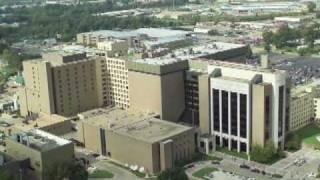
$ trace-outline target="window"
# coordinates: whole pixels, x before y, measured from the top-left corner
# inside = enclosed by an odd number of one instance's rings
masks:
[[[240,94],[240,137],[247,138],[247,95],[243,94]]]
[[[220,131],[220,124],[219,119],[220,113],[219,108],[220,110],[219,95],[220,94],[219,90],[213,89],[213,120],[214,130],[216,131]]]

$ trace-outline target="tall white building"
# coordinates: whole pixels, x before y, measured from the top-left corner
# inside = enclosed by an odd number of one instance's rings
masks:
[[[284,143],[286,116],[287,76],[286,72],[282,71],[267,69],[240,64],[221,62],[217,61],[208,66],[209,80],[209,112],[210,114],[209,119],[210,133],[213,137],[214,141],[214,146],[219,147],[224,147],[230,150],[249,153],[252,145],[259,145],[264,146],[269,139],[274,142],[276,147],[283,147]]]

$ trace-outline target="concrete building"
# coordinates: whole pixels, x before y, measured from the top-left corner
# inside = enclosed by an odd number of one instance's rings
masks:
[[[288,1],[280,2],[282,1],[278,2],[260,2],[246,3],[234,5],[224,4],[223,3],[220,7],[220,11],[221,11],[228,14],[239,15],[253,15],[268,14],[272,13],[289,12],[300,12],[307,11],[307,7],[304,3],[300,2],[294,2]]]
[[[77,34],[77,43],[87,45],[97,45],[97,43],[112,39],[126,40],[128,43],[130,48],[138,48],[153,49],[161,47],[166,47],[171,49],[176,48],[182,46],[186,46],[186,44],[191,44],[191,40],[190,36],[191,32],[178,30],[174,30],[161,28],[139,28],[141,29],[131,30],[116,31],[108,30],[102,30],[98,31],[81,33]]]
[[[74,146],[72,142],[58,137],[38,129],[34,129],[26,132],[15,134],[11,136],[6,139],[6,149],[8,154],[18,160],[30,159],[30,164],[31,168],[37,175],[39,179],[43,180],[48,179],[46,176],[55,167],[62,164],[72,162],[74,157]]]
[[[106,57],[107,79],[107,102],[108,105],[112,105],[126,109],[130,107],[129,96],[128,70],[126,66],[127,58],[128,57],[118,57],[114,58],[110,57]]]
[[[188,61],[180,61],[174,58],[169,58],[167,59],[145,59],[133,61],[128,61],[127,66],[129,70],[128,75],[130,88],[129,92],[130,104],[134,108],[158,113],[161,119],[172,121],[178,121],[182,115],[184,111],[185,107],[185,99],[184,76],[184,71],[188,69]]]
[[[17,160],[10,156],[2,152],[0,152],[0,172],[3,176],[4,173],[6,173],[12,177],[12,179],[16,179],[25,180],[34,179],[37,177],[34,175],[29,173],[31,172],[28,169],[30,162],[27,158],[23,160]]]
[[[249,153],[251,146],[256,144],[263,146],[269,140],[273,141],[276,147],[283,148],[284,144],[286,116],[286,93],[287,83],[286,85],[287,74],[283,71],[274,70],[241,64],[223,62],[219,61],[214,61],[208,67],[208,76],[202,76],[199,82],[199,92],[200,126],[201,132],[205,137],[199,140],[203,147],[199,147],[208,153],[208,151],[202,142],[210,142],[212,149],[219,147],[223,147],[232,150]]]
[[[34,117],[34,119],[29,119],[25,120],[20,123],[16,123],[11,126],[7,131],[8,131],[8,135],[12,135],[12,134],[21,132],[25,132],[29,131],[33,129],[39,129],[57,136],[65,134],[71,132],[73,127],[72,120],[72,118],[68,118],[54,114],[49,115],[43,113],[39,113],[37,117]]]
[[[146,173],[151,174],[157,173],[168,168],[172,168],[177,161],[191,158],[195,150],[194,137],[194,128],[158,119],[158,114],[150,112],[136,111],[131,109],[127,111],[116,108],[101,108],[82,113],[78,115],[81,121],[79,124],[79,141],[84,143],[86,148],[98,153],[108,156],[113,159],[129,166],[134,166],[139,169],[142,168]]]
[[[42,59],[31,60],[23,62],[23,76],[25,80],[25,87],[21,88],[19,92],[19,102],[21,111],[21,115],[26,116],[42,112],[48,114],[56,114],[66,116],[71,116],[83,111],[97,107],[103,104],[103,87],[98,85],[97,78],[102,76],[101,64],[105,62],[103,59],[101,61],[98,57],[88,58],[83,54],[71,54],[59,52],[43,54]]]
[[[299,129],[314,122],[315,118],[316,118],[318,106],[317,105],[318,103],[317,98],[319,97],[320,93],[320,85],[319,81],[315,81],[306,85],[301,85],[294,88],[292,88],[291,92],[290,107],[289,130],[292,131]]]
[[[107,40],[100,42],[97,43],[97,48],[106,52],[106,56],[111,57],[115,57],[124,56],[128,55],[128,48],[129,50],[128,42],[125,40],[114,39],[111,39]]]

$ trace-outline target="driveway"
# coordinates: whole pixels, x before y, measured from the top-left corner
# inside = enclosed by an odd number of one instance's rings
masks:
[[[98,161],[92,164],[93,166],[98,168],[99,169],[103,169],[107,170],[115,175],[114,176],[114,177],[110,179],[106,179],[109,180],[113,179],[116,180],[141,180],[141,178],[139,178],[135,175],[129,171],[115,165],[110,163],[106,160],[100,160],[102,161]]]

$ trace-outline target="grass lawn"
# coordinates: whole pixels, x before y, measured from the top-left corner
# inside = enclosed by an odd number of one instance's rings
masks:
[[[320,136],[320,127],[316,125],[312,124],[313,125],[309,125],[299,130],[295,131],[295,132],[299,137],[302,141],[304,143],[311,145],[320,144],[320,142],[315,138],[318,136]]]
[[[232,149],[231,151],[226,148],[217,147],[217,148],[216,150],[223,153],[233,156],[238,157],[244,159],[248,160],[246,159],[248,159],[248,155],[246,153],[234,151]]]
[[[114,175],[110,172],[106,170],[96,170],[88,176],[90,177],[88,178],[113,178]]]
[[[206,167],[204,168],[203,168],[193,173],[192,176],[204,179],[207,179],[203,177],[207,175],[210,173],[218,170],[217,168],[211,167]]]

